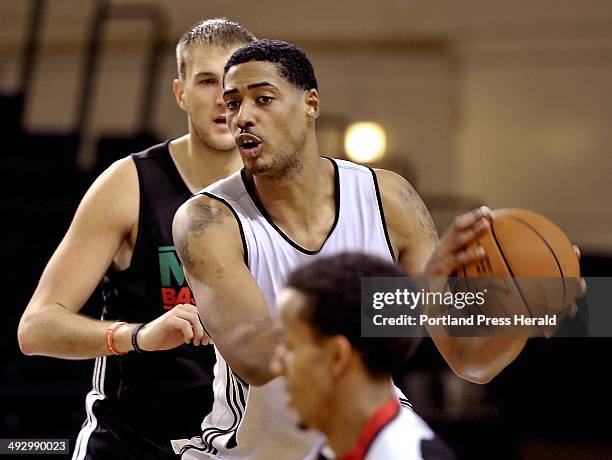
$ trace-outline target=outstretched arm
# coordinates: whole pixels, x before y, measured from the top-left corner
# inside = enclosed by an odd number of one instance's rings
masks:
[[[477,260],[485,254],[478,249],[464,251],[464,246],[488,228],[491,212],[486,208],[480,208],[458,217],[439,240],[435,226],[425,205],[413,187],[402,177],[389,171],[378,170],[377,175],[380,186],[386,220],[391,240],[399,262],[413,276],[436,277],[448,277],[457,269],[463,265]],[[519,355],[526,342],[526,338],[518,337],[449,337],[432,335],[433,341],[453,371],[462,378],[477,383],[487,383],[498,374]]]
[[[111,323],[90,318],[79,313],[108,268],[125,248],[133,243],[138,223],[139,197],[138,179],[133,159],[127,158],[115,163],[96,180],[84,197],[65,236],[48,263],[33,295],[22,316],[18,329],[18,340],[22,352],[28,355],[43,355],[62,358],[83,359],[111,354],[106,343],[106,334]],[[198,320],[195,305],[180,305],[145,326],[138,335],[138,343],[143,350],[169,349],[190,341],[198,345],[205,336]],[[135,324],[117,329],[113,335],[114,348],[121,353],[132,349],[131,332]]]
[[[237,221],[227,206],[218,200],[204,196],[196,196],[184,204],[176,213],[173,225],[173,239],[206,329],[222,356],[236,374],[248,384],[261,385],[273,378],[270,367],[270,363],[278,340],[277,333],[272,326],[272,322],[267,303],[244,261],[244,251]]]

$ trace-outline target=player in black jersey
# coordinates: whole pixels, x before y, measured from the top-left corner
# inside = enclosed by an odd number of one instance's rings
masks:
[[[49,262],[22,317],[18,332],[20,347],[25,354],[77,359],[96,358],[92,390],[86,398],[87,419],[76,442],[73,459],[152,459],[175,458],[170,440],[187,438],[198,432],[202,416],[211,410],[213,350],[205,346],[208,341],[173,245],[171,228],[174,212],[194,192],[239,169],[242,165],[233,137],[227,128],[222,90],[223,67],[232,52],[256,38],[237,23],[223,19],[200,21],[183,35],[177,45],[178,78],[172,83],[178,106],[188,114],[188,134],[119,160],[101,174],[85,195],[65,236]],[[103,320],[98,320],[77,314],[102,279],[104,296]]]

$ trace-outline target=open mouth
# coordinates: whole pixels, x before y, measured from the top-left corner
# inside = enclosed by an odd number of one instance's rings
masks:
[[[246,133],[242,133],[236,138],[236,143],[242,153],[252,158],[256,158],[261,152],[261,147],[263,143],[261,139],[256,136],[252,134]]]
[[[213,120],[214,122],[215,123],[221,125],[226,125],[226,117],[224,116],[220,117],[218,117]]]

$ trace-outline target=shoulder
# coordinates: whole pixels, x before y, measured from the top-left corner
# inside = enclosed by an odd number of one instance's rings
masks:
[[[422,447],[422,441],[434,438],[434,433],[420,417],[411,410],[407,409],[401,409],[396,417],[386,426],[381,430],[370,448],[366,457],[367,460],[375,460],[382,459],[386,460],[412,458],[423,458]]]
[[[133,158],[134,161],[141,160],[153,159],[169,155],[169,145],[173,142],[170,140],[157,144],[153,145],[142,151],[136,153],[132,153],[129,157]]]
[[[204,232],[212,225],[219,225],[233,218],[230,208],[222,201],[207,194],[197,194],[180,206],[176,213],[174,218],[173,229],[179,232],[184,232],[188,231],[195,232]]]
[[[134,163],[131,157],[127,157],[115,162],[99,175],[89,188],[79,206],[79,212],[86,212],[89,216],[98,215],[102,218],[107,219],[109,224],[132,226],[138,218],[139,200],[139,192],[138,177]]]
[[[374,169],[375,175],[378,185],[386,219],[391,229],[401,229],[415,217],[415,212],[421,214],[429,214],[423,202],[417,192],[407,180],[397,173],[388,170],[380,169]]]
[[[388,231],[392,244],[400,262],[411,273],[415,273],[434,248],[438,239],[436,227],[424,202],[411,184],[401,176],[393,172],[385,170],[375,170],[378,183]]]
[[[137,227],[139,216],[139,193],[138,180],[133,161],[128,157],[114,163],[97,177],[85,194],[79,204],[66,235],[66,241],[70,242],[81,241],[89,241],[93,239],[108,241],[116,239],[123,239],[133,232]]]
[[[340,169],[347,170],[369,174],[371,174],[372,168],[359,164],[353,162],[348,160],[341,159],[329,157],[322,157],[327,159],[332,162],[332,164]]]
[[[332,163],[334,169],[338,171],[343,174],[347,174],[352,176],[362,178],[366,180],[371,181],[373,177],[376,178],[374,171],[371,167],[359,164],[346,160],[328,157],[324,157]]]
[[[408,188],[413,189],[410,183],[403,177],[395,172],[383,169],[373,169],[378,182],[381,193],[389,198],[393,198],[405,191]]]
[[[204,256],[209,260],[227,257],[230,254],[237,253],[243,258],[243,247],[238,223],[227,203],[213,197],[203,194],[199,194],[192,197],[181,206],[176,213],[173,222],[173,237],[177,251],[185,267],[189,271],[194,270]]]
[[[225,200],[229,200],[235,202],[239,202],[242,197],[247,194],[244,176],[244,171],[240,170],[225,178],[219,180],[205,187],[200,193],[205,194],[211,194],[216,197]]]
[[[135,163],[130,155],[114,162],[97,177],[88,189],[86,196],[91,194],[107,196],[110,199],[114,199],[118,196],[123,195],[122,199],[129,200],[135,196],[137,200],[139,196],[138,189],[139,180]],[[131,193],[128,192],[135,192],[135,194]],[[118,205],[121,203],[114,203]]]
[[[410,182],[398,174],[387,170],[377,169],[375,172],[378,179],[382,199],[385,206],[389,205],[395,212],[392,213],[391,219],[398,218],[408,218],[413,221],[418,225],[420,231],[437,236],[436,231],[425,203]]]
[[[97,192],[100,188],[104,196],[116,206],[120,206],[124,203],[138,203],[139,197],[139,180],[138,175],[134,161],[131,157],[126,157],[115,162],[101,174],[92,185],[91,189]],[[121,202],[115,201],[120,198]]]

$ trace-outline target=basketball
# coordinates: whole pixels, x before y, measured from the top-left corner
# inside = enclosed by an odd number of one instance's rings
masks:
[[[492,313],[521,313],[537,316],[560,313],[571,306],[580,292],[579,283],[580,272],[579,261],[572,244],[560,228],[544,216],[528,210],[518,209],[499,209],[493,211],[493,218],[490,228],[479,236],[467,249],[479,245],[485,250],[485,256],[475,263],[464,266],[459,270],[458,277],[469,278],[468,285],[471,290],[484,288],[478,280],[488,278],[504,278],[498,282],[497,298]]]

